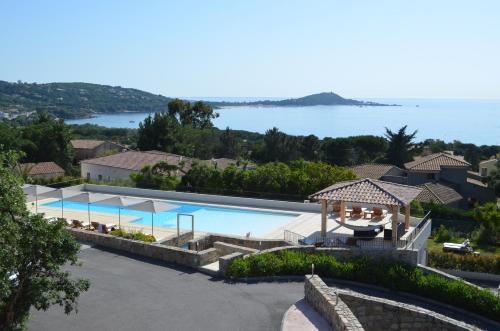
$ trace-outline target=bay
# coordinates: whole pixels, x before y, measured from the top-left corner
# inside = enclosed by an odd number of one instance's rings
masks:
[[[494,145],[500,145],[500,100],[440,99],[382,99],[370,98],[374,102],[402,105],[398,107],[319,106],[305,107],[273,107],[239,106],[225,107],[216,111],[221,115],[214,121],[215,126],[222,129],[227,127],[263,133],[274,126],[286,133],[296,135],[306,135],[313,134],[321,138],[328,137],[343,137],[359,135],[383,135],[386,127],[394,131],[407,124],[409,131],[418,130],[417,141],[428,139],[439,139],[449,142],[457,140],[467,143]],[[67,120],[67,124],[81,124],[88,123],[111,127],[137,128],[139,124],[149,113],[121,113],[119,114],[99,114],[92,118]],[[218,96],[217,98],[199,98],[209,101],[229,100]],[[254,100],[258,98],[234,98],[230,101],[239,101]]]

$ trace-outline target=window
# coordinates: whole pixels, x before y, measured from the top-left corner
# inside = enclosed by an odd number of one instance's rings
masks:
[[[86,175],[88,181],[89,179],[90,181],[90,174],[88,171]]]
[[[101,181],[102,179],[102,175],[98,175],[98,180]]]
[[[436,179],[435,178],[435,174],[433,173],[428,173],[427,175],[427,179],[432,180]]]
[[[481,173],[479,174],[483,177],[487,176],[487,168],[483,168],[485,167],[481,168]]]

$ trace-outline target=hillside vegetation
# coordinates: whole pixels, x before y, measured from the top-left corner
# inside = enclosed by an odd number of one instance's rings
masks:
[[[130,111],[157,112],[167,109],[167,105],[171,98],[153,94],[135,89],[104,85],[84,83],[49,83],[45,84],[29,83],[12,83],[0,80],[0,111],[14,114],[36,111],[45,111],[61,118],[69,118],[88,117],[95,113],[112,113]]]

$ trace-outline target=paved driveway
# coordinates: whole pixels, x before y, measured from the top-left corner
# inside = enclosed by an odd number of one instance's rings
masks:
[[[229,284],[219,280],[213,280],[208,276],[187,269],[157,263],[157,262],[93,248],[86,248],[80,254],[80,258],[83,263],[83,267],[71,268],[75,276],[91,279],[91,289],[80,297],[78,314],[64,315],[62,307],[55,307],[46,312],[34,311],[29,326],[29,330],[100,330],[263,330],[278,330],[284,313],[291,305],[303,297],[303,283],[287,283]]]

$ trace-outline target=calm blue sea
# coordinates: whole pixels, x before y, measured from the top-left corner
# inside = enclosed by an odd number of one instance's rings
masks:
[[[441,139],[448,142],[455,140],[477,144],[500,145],[500,100],[438,99],[381,99],[371,98],[370,101],[392,104],[400,104],[400,107],[321,106],[307,107],[229,107],[216,110],[221,115],[214,122],[218,128],[231,128],[263,133],[274,126],[289,134],[300,135],[314,134],[319,137],[343,137],[368,134],[383,135],[386,127],[395,130],[407,124],[410,131],[418,130],[417,142],[430,138]],[[136,128],[149,113],[126,113],[117,115],[102,114],[90,119],[68,120],[67,123],[75,124],[90,123],[110,127],[119,127]],[[216,98],[198,98],[213,101],[225,100],[236,101],[272,99],[283,99],[281,98],[233,98],[218,97]]]

